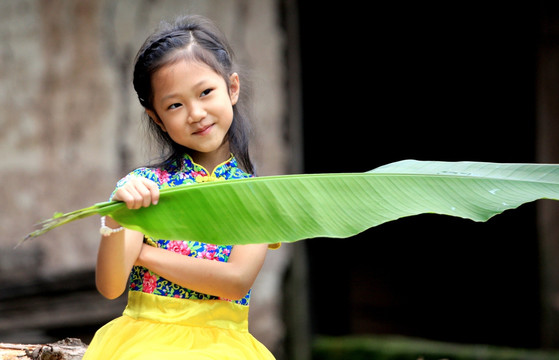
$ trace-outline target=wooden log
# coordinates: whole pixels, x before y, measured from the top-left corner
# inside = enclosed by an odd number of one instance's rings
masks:
[[[88,346],[79,339],[72,338],[68,338],[55,343],[42,345],[34,344],[12,344],[0,343],[0,360],[19,360],[23,359],[40,360],[81,360]]]
[[[37,348],[42,345],[34,345],[12,344],[0,343],[0,360],[19,360],[28,358],[26,353],[33,352]]]

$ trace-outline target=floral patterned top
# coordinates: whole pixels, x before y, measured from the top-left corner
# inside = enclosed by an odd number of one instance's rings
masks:
[[[211,174],[202,166],[195,163],[188,154],[183,159],[183,168],[179,169],[175,162],[163,169],[142,167],[133,171],[118,182],[115,191],[122,186],[131,176],[144,177],[157,183],[160,189],[164,188],[210,181],[219,181],[252,177],[252,175],[245,172],[238,167],[236,159],[232,156],[228,161],[218,165]],[[205,300],[229,300],[215,296],[201,293],[188,289],[172,282],[141,266],[134,266],[130,275],[129,290],[143,292],[163,296],[179,298]],[[143,240],[147,244],[192,257],[227,262],[233,246],[213,245],[195,241],[170,240],[156,239],[147,237]],[[249,306],[250,290],[244,298],[231,302]]]

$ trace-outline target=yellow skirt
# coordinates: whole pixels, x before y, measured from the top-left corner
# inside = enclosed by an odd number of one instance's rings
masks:
[[[248,307],[221,300],[189,300],[165,297],[130,290],[127,306],[122,316],[108,323],[97,331],[82,360],[100,359],[105,360],[116,359],[121,360],[132,359],[136,360],[171,359],[237,359],[241,360],[253,359],[258,360],[275,358],[270,352],[248,332]]]

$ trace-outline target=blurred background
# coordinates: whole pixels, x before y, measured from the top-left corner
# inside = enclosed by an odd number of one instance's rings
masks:
[[[131,85],[131,71],[136,51],[161,20],[172,20],[177,14],[198,13],[212,18],[229,37],[239,61],[249,72],[253,97],[254,143],[252,151],[260,175],[365,171],[390,162],[410,158],[422,160],[559,163],[559,3],[552,1],[472,1],[467,3],[425,2],[406,4],[391,2],[313,2],[301,0],[79,0],[0,0],[0,283],[0,342],[43,343],[76,336],[88,343],[96,329],[122,312],[126,299],[106,300],[94,290],[94,271],[99,225],[98,216],[67,225],[15,249],[14,245],[44,218],[106,200],[120,177],[154,157],[143,131],[140,107]],[[311,359],[315,339],[327,336],[394,335],[465,344],[479,344],[532,349],[559,349],[559,205],[542,199],[482,223],[427,214],[382,225],[348,240],[310,239],[271,252],[255,287],[251,309],[251,332],[281,359]]]

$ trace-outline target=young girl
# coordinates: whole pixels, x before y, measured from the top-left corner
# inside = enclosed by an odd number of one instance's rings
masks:
[[[84,360],[101,359],[273,359],[272,354],[248,332],[248,316],[250,289],[265,260],[267,245],[219,246],[192,241],[180,241],[149,238],[138,232],[123,228],[111,218],[102,219],[101,238],[96,269],[96,284],[101,294],[110,299],[119,297],[128,285],[128,303],[123,315],[98,330],[85,355]],[[254,175],[248,150],[246,117],[241,110],[241,81],[233,66],[232,53],[223,36],[209,20],[197,15],[179,19],[174,25],[167,24],[147,39],[137,55],[134,70],[134,87],[149,119],[150,128],[167,151],[165,161],[152,168],[138,168],[118,182],[111,199],[122,201],[131,209],[158,205],[160,188],[202,182],[246,178]]]

